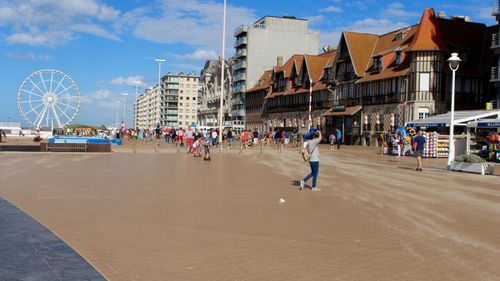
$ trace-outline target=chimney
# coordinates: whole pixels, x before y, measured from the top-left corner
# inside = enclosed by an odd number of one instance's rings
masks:
[[[445,12],[441,11],[439,11],[437,17],[437,18],[444,19],[446,16]]]
[[[277,66],[280,67],[283,65],[283,58],[282,56],[278,56],[277,59]]]

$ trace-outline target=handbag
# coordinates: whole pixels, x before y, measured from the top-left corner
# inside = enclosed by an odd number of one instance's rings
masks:
[[[311,154],[308,152],[308,150],[306,146],[305,148],[302,152],[302,156],[304,161],[306,162],[310,160],[311,155],[317,147],[317,144],[312,151]]]

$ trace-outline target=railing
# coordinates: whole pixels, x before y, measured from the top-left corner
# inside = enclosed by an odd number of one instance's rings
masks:
[[[47,143],[46,148],[46,152],[87,152],[87,143]]]
[[[235,28],[234,33],[235,36],[243,32],[246,32],[248,29],[248,25],[243,24]]]
[[[245,116],[245,111],[244,109],[240,109],[238,110],[233,110],[232,113],[233,116]]]
[[[233,66],[234,69],[246,68],[246,61],[241,61],[239,62],[234,65]]]
[[[499,81],[500,79],[499,74],[498,67],[492,67],[491,72],[491,76],[490,81]]]
[[[243,102],[241,98],[239,97],[232,99],[232,104],[238,105],[239,104],[243,104]]]
[[[241,46],[239,45],[247,44],[247,38],[245,37],[239,37],[235,42],[234,47]]]
[[[492,41],[491,48],[496,48],[500,47],[500,40],[499,33],[496,33],[492,35]]]
[[[233,93],[239,93],[245,91],[245,86],[243,85],[239,85],[241,86],[237,86],[233,87]]]
[[[246,75],[247,74],[244,73],[234,76],[234,81],[246,80],[244,79],[246,79]]]
[[[248,55],[247,54],[247,53],[246,49],[243,49],[236,52],[236,57],[240,57]]]
[[[500,15],[500,1],[498,0],[493,0],[493,10],[492,15],[497,16],[495,15]]]

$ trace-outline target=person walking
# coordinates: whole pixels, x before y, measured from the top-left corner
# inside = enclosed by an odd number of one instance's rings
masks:
[[[307,175],[304,179],[300,180],[300,190],[303,190],[305,184],[308,180],[312,178],[312,191],[320,191],[316,184],[317,184],[317,179],[319,171],[319,148],[318,146],[322,138],[322,132],[314,129],[309,139],[305,144],[304,149],[307,149],[310,156],[309,158],[309,162],[311,170],[311,173]]]
[[[331,151],[334,151],[334,149],[336,138],[335,134],[332,132],[333,133],[329,136],[330,148]]]
[[[422,158],[424,150],[424,146],[426,142],[426,140],[423,135],[423,131],[421,129],[418,133],[418,134],[413,140],[415,144],[415,155],[417,159],[417,166],[416,170],[418,171],[422,171]]]
[[[340,150],[340,146],[342,143],[342,133],[338,127],[336,130],[336,141],[338,150]]]

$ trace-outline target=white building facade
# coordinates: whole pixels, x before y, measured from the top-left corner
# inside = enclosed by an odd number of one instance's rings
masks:
[[[186,74],[182,73],[174,74],[169,73],[161,78],[161,88],[157,85],[148,89],[143,93],[139,95],[136,102],[134,116],[138,128],[143,129],[154,129],[158,124],[162,127],[183,128],[196,123],[197,119],[198,97],[200,89],[199,81],[199,77],[194,74]]]
[[[255,86],[264,71],[273,68],[278,57],[288,58],[295,54],[304,54],[317,55],[319,52],[319,34],[310,32],[308,28],[308,21],[287,16],[281,17],[266,16],[252,24],[248,25],[243,25],[237,28],[234,33],[235,41],[235,63],[233,66],[233,79],[232,118],[233,122],[244,125],[245,121],[245,91]]]

